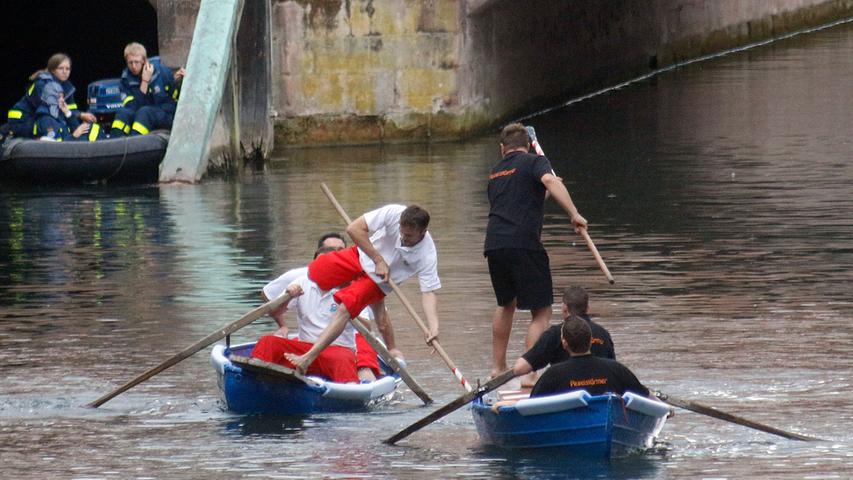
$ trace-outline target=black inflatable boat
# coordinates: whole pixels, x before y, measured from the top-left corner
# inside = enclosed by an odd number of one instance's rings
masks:
[[[92,142],[58,142],[27,139],[11,139],[4,143],[0,155],[0,182],[33,184],[54,183],[92,183],[96,182],[147,183],[158,182],[159,166],[165,154],[169,139],[168,131],[155,131],[148,135],[109,139]]]

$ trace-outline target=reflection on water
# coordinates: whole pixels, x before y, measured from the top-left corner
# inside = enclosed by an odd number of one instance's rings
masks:
[[[313,416],[308,418],[238,417],[221,410],[215,373],[201,352],[95,410],[80,407],[258,306],[258,288],[281,271],[306,264],[320,234],[343,227],[317,185],[325,181],[352,216],[387,202],[422,202],[434,216],[431,229],[440,253],[442,345],[469,380],[487,376],[493,296],[481,251],[487,212],[485,178],[498,153],[495,136],[448,144],[288,151],[268,165],[265,172],[194,186],[27,188],[0,191],[0,452],[6,476],[76,478],[377,477],[568,478],[847,478],[853,475],[853,403],[850,399],[853,340],[849,292],[853,273],[853,180],[849,78],[853,78],[853,26],[848,24],[677,70],[531,120],[557,172],[564,178],[617,282],[610,286],[556,207],[549,207],[543,239],[549,251],[556,285],[581,284],[591,292],[591,309],[612,334],[618,356],[650,387],[783,429],[828,439],[818,443],[793,442],[689,412],[680,412],[666,424],[662,447],[646,455],[600,463],[537,454],[503,452],[481,447],[468,410],[460,409],[391,448],[378,442],[429,412],[413,395],[370,413]],[[463,393],[451,373],[423,344],[422,337],[394,298],[388,301],[410,371],[440,405]],[[233,342],[253,339],[276,328],[265,318],[236,333]],[[512,334],[510,358],[520,354],[527,319],[520,314]],[[417,286],[403,286],[416,304]]]

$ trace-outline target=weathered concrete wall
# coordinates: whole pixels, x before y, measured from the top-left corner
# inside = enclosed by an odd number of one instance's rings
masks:
[[[731,0],[583,0],[556,2],[545,0],[529,0],[523,5],[508,1],[487,1],[486,10],[471,16],[464,31],[466,37],[461,76],[465,76],[459,96],[463,105],[487,111],[486,119],[507,120],[608,85],[612,85],[673,63],[853,15],[853,0],[771,0],[753,1]]]
[[[273,23],[274,77],[279,83],[273,102],[279,115],[277,123],[277,141],[287,144],[302,143],[358,143],[383,141],[428,139],[434,131],[452,135],[458,127],[431,128],[432,122],[452,120],[454,114],[460,111],[456,94],[459,90],[457,74],[461,39],[460,24],[464,9],[458,0],[357,0],[353,1],[313,0],[287,0],[274,2]]]
[[[460,137],[580,95],[680,61],[853,15],[853,0],[528,0],[522,3],[515,0],[246,0],[247,4],[260,1],[269,12],[271,25],[270,82],[267,93],[275,126],[275,141],[279,146],[417,141]],[[161,54],[169,64],[179,64],[187,57],[195,14],[200,0],[157,0]],[[252,86],[255,103],[264,84]],[[264,62],[256,54],[245,66]],[[251,114],[257,119],[264,116],[256,110]]]

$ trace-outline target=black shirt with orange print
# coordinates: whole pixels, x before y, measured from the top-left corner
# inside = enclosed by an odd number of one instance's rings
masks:
[[[593,395],[601,395],[609,392],[621,395],[628,391],[645,396],[649,396],[649,391],[627,367],[614,360],[600,358],[592,355],[572,357],[568,360],[551,366],[541,377],[531,391],[531,397],[538,397],[582,389]]]
[[[570,356],[561,343],[561,325],[553,325],[544,331],[534,345],[521,356],[533,367],[533,370],[538,370],[550,364],[551,365],[568,360]],[[609,332],[603,327],[595,322],[587,315],[580,316],[588,322],[592,332],[591,345],[591,353],[596,356],[602,358],[615,359],[615,348]]]
[[[487,190],[490,206],[484,252],[507,248],[515,248],[533,250],[543,250],[541,239],[546,188],[541,180],[542,176],[553,171],[551,165],[546,157],[520,152],[513,152],[506,156],[491,169]]]

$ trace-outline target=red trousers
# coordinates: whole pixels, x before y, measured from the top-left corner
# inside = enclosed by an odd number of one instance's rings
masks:
[[[349,348],[336,345],[331,345],[322,351],[315,361],[308,368],[306,374],[322,377],[338,383],[359,382],[356,366],[356,354]],[[307,352],[314,344],[293,339],[287,339],[276,336],[269,335],[260,337],[252,352],[252,356],[268,362],[279,364],[289,368],[296,368],[293,364],[283,356],[287,353],[301,355]]]
[[[358,248],[354,246],[343,250],[325,253],[320,255],[308,265],[308,276],[313,281],[323,290],[329,290],[346,285],[335,293],[333,297],[337,303],[342,303],[347,309],[351,318],[355,318],[364,308],[384,298],[385,294],[371,278],[365,274],[359,260]]]
[[[366,368],[370,368],[378,379],[382,376],[376,352],[364,338],[359,334],[355,334],[357,352],[356,353],[356,363],[357,369]]]

